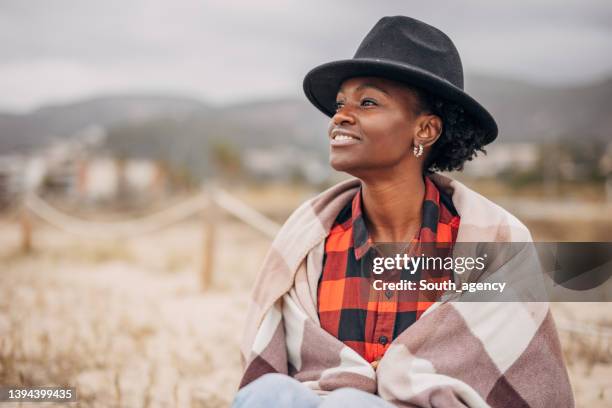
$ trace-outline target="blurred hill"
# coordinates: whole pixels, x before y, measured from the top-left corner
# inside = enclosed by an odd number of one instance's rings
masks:
[[[564,87],[543,87],[519,81],[479,76],[466,78],[466,89],[489,110],[497,120],[500,130],[499,142],[534,142],[549,141],[555,138],[575,135],[581,138],[595,138],[608,141],[612,133],[612,109],[609,104],[612,99],[612,78],[580,86]]]
[[[119,95],[79,101],[69,104],[43,107],[28,114],[0,114],[0,154],[18,150],[28,150],[43,146],[55,139],[73,137],[84,129],[94,125],[103,129],[106,136],[104,147],[117,155],[158,159],[181,165],[194,176],[199,177],[212,171],[210,152],[214,150],[239,154],[246,149],[288,146],[323,156],[327,153],[326,131],[328,119],[309,104],[305,98],[265,100],[258,100],[219,107],[192,98],[156,96]],[[542,142],[570,136],[591,140],[595,139],[608,140],[612,132],[612,117],[609,102],[612,98],[612,78],[596,83],[564,88],[542,87],[520,81],[480,76],[466,78],[467,91],[494,113],[500,128],[499,142]]]
[[[52,105],[44,106],[29,113],[21,114],[0,113],[0,154],[33,149],[44,146],[55,139],[70,137],[91,126],[99,126],[103,128],[108,128],[121,123],[144,122],[161,115],[179,118],[191,112],[208,109],[203,102],[193,99],[184,97],[133,95],[118,95],[98,97],[61,105]]]

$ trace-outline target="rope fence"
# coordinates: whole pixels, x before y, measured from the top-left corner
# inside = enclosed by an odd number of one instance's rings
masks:
[[[136,219],[121,221],[101,222],[81,219],[59,211],[37,195],[30,193],[25,198],[24,204],[32,213],[49,224],[67,233],[90,239],[125,238],[148,234],[164,228],[181,221],[201,211],[207,202],[205,195],[198,195],[157,213]]]
[[[71,215],[59,210],[39,196],[34,192],[29,192],[24,196],[22,209],[19,213],[19,222],[22,230],[21,239],[21,251],[27,253],[31,251],[33,230],[31,216],[34,215],[45,222],[63,232],[87,239],[108,239],[129,238],[145,235],[168,227],[195,215],[200,215],[203,220],[203,243],[202,248],[201,284],[203,291],[212,286],[215,250],[215,242],[214,238],[218,219],[216,208],[220,208],[261,233],[272,240],[280,228],[279,224],[273,221],[220,188],[210,187],[192,197],[170,207],[152,214],[129,220],[104,222],[82,219]]]
[[[213,199],[216,205],[228,212],[265,235],[273,240],[280,229],[280,225],[266,217],[241,201],[235,198],[228,193],[218,188],[211,189]]]
[[[57,209],[33,192],[25,195],[24,204],[32,213],[49,224],[67,233],[90,239],[135,237],[160,230],[211,208],[212,202],[216,205],[272,240],[281,226],[220,188],[213,188],[210,194],[201,193],[171,207],[141,218],[122,221],[101,222],[81,219],[65,213]]]

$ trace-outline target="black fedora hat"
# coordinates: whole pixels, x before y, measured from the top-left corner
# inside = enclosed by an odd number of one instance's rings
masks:
[[[307,97],[317,108],[331,118],[335,113],[336,95],[343,81],[351,77],[364,76],[374,76],[387,78],[420,88],[444,100],[455,103],[463,107],[465,111],[486,134],[486,144],[496,139],[498,131],[497,125],[491,114],[479,103],[464,91],[463,70],[461,61],[458,51],[448,36],[434,27],[415,19],[403,16],[394,16],[381,18],[362,41],[353,58],[326,63],[312,69],[304,78],[303,88]]]

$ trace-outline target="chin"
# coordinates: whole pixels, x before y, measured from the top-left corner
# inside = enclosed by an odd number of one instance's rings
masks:
[[[347,160],[343,158],[339,158],[331,156],[329,162],[330,166],[335,170],[341,172],[350,172],[350,170],[356,167],[359,167],[358,163],[357,162],[356,164],[354,160]]]
[[[331,167],[335,170],[339,172],[343,172],[355,177],[359,178],[359,176],[363,171],[364,169],[368,167],[366,163],[352,159],[353,160],[345,160],[331,157],[329,163]]]
[[[329,153],[329,163],[332,168],[338,171],[346,172],[352,169],[358,169],[362,167],[367,164],[368,157],[366,157],[358,151],[349,151],[345,148],[338,149],[332,149]]]

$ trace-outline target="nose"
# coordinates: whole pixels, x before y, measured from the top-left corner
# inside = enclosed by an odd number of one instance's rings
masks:
[[[346,106],[342,106],[344,107],[339,108],[333,116],[332,121],[334,125],[352,124],[356,123],[354,117]]]

